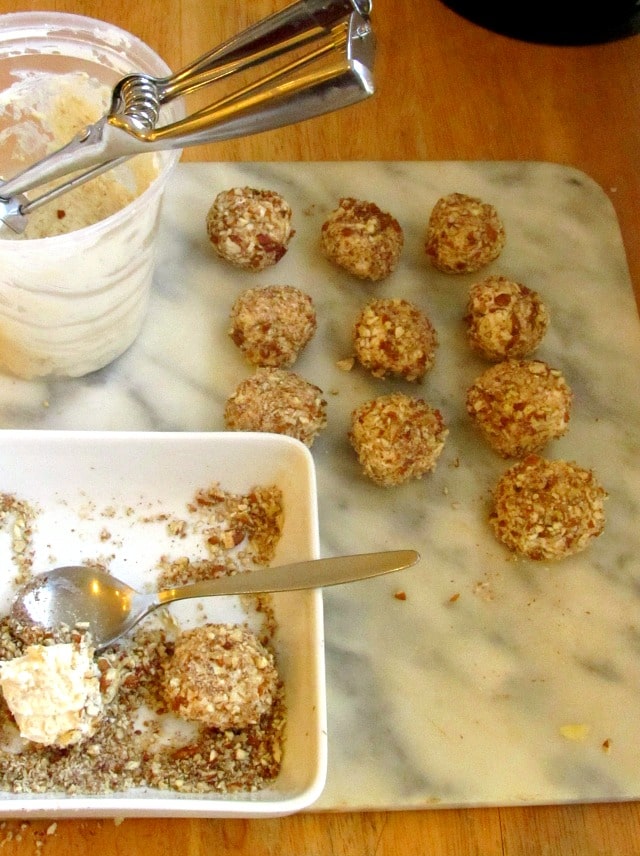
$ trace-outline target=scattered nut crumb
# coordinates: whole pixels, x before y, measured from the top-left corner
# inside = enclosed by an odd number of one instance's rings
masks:
[[[32,541],[32,529],[38,510],[36,506],[21,499],[12,494],[0,494],[0,528],[4,529],[10,533],[12,559],[17,572],[14,581],[17,586],[25,584],[31,575],[34,556]]]
[[[187,524],[185,520],[172,519],[167,522],[167,531],[170,536],[184,538],[187,534]]]
[[[351,371],[353,369],[355,362],[355,357],[349,357],[341,359],[336,362],[336,366],[341,370],[347,372]]]
[[[570,741],[581,742],[586,739],[590,731],[590,725],[582,723],[578,724],[572,723],[561,726],[559,730],[562,737]]]

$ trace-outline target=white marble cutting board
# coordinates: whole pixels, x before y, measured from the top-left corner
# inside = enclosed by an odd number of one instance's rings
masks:
[[[617,222],[606,193],[584,174],[563,166],[534,163],[181,164],[172,182],[163,212],[157,277],[147,322],[137,343],[111,367],[83,379],[26,381],[0,376],[0,426],[18,428],[220,430],[225,399],[250,371],[226,335],[229,307],[243,287],[271,283],[295,284],[312,294],[319,317],[318,333],[295,367],[298,372],[322,387],[328,400],[329,427],[312,448],[318,471],[321,538],[323,554],[410,547],[421,551],[421,564],[403,574],[325,592],[330,757],[328,782],[317,809],[403,808],[640,799],[640,328]],[[537,355],[563,371],[575,394],[570,431],[547,452],[593,468],[609,492],[607,530],[586,553],[556,565],[512,560],[487,530],[487,493],[507,465],[482,443],[464,413],[465,390],[485,365],[466,348],[461,321],[468,288],[479,276],[451,277],[431,270],[421,247],[429,212],[438,197],[453,190],[479,196],[497,206],[508,231],[506,250],[484,273],[502,273],[540,291],[551,310],[552,326]],[[349,413],[362,400],[395,388],[418,393],[443,412],[451,432],[436,472],[420,481],[386,491],[364,480],[346,440]],[[426,309],[438,331],[440,344],[435,368],[420,385],[374,380],[358,369],[342,372],[335,363],[350,354],[350,325],[361,305],[373,295],[406,297]],[[279,190],[293,206],[296,235],[279,265],[261,274],[238,273],[213,256],[204,229],[205,213],[218,190],[242,184]],[[399,269],[386,281],[372,286],[336,271],[318,252],[318,228],[342,194],[372,201],[394,214],[404,227],[406,243]]]

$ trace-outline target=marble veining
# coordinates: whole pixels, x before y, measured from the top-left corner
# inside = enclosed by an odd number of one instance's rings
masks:
[[[316,809],[403,808],[640,799],[640,398],[639,393],[640,327],[618,226],[607,194],[582,172],[550,163],[438,163],[183,164],[177,170],[163,207],[157,273],[146,325],[134,346],[111,366],[86,378],[25,381],[0,375],[0,424],[7,428],[146,430],[221,430],[225,399],[250,370],[225,333],[230,305],[243,287],[269,283],[294,284],[311,293],[318,311],[319,331],[294,368],[325,391],[330,425],[313,446],[318,478],[322,553],[412,547],[422,552],[419,565],[401,574],[325,592],[330,775]],[[494,202],[506,224],[507,244],[502,256],[483,273],[501,273],[539,290],[549,307],[553,323],[537,355],[562,370],[576,394],[570,430],[546,452],[593,468],[609,492],[607,530],[587,552],[555,565],[515,561],[493,539],[486,524],[488,492],[507,465],[482,443],[463,411],[466,388],[485,366],[466,346],[461,321],[468,288],[479,276],[450,277],[430,269],[421,245],[429,211],[438,197],[455,189]],[[351,410],[361,401],[394,388],[417,393],[442,410],[451,432],[436,471],[423,479],[391,490],[365,481],[345,437]],[[350,325],[361,305],[373,295],[407,297],[425,308],[437,329],[440,343],[435,367],[419,385],[372,379],[359,369],[343,372],[336,362],[350,353]],[[243,184],[279,190],[293,206],[296,233],[288,253],[276,267],[257,275],[235,271],[214,257],[204,230],[205,213],[217,191]],[[333,268],[318,252],[318,229],[343,194],[375,202],[399,218],[407,238],[401,263],[390,279],[376,285],[359,282]]]

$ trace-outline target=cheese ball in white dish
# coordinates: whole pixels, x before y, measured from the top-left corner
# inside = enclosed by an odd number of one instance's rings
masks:
[[[254,633],[242,625],[220,624],[208,624],[181,633],[176,642],[173,654],[165,669],[165,694],[169,708],[182,718],[199,722],[210,728],[221,730],[246,728],[259,722],[261,717],[270,710],[278,688],[279,679],[272,653],[263,645]]]

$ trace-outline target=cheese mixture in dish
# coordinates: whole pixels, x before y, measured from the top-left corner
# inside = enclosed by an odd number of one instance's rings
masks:
[[[0,663],[0,685],[6,702],[14,717],[23,738],[42,745],[63,747],[81,742],[94,734],[104,713],[104,705],[100,685],[100,673],[94,660],[92,650],[83,645],[61,644],[45,645],[30,645],[22,656]]]
[[[35,73],[26,75],[0,94],[0,148],[20,153],[24,166],[70,142],[74,136],[103,115],[110,103],[111,89],[83,72],[70,72],[65,74]],[[0,232],[1,239],[34,239],[64,234],[95,224],[122,209],[145,190],[157,175],[158,168],[156,156],[147,154],[130,160],[127,165],[113,169],[33,211],[29,214],[26,230],[20,235],[5,227]],[[29,194],[38,196],[48,188],[44,186]]]
[[[134,342],[145,320],[155,263],[155,239],[159,209],[166,180],[178,154],[174,152],[151,152],[133,157],[29,213],[25,232],[17,234],[5,225],[0,230],[0,329],[0,368],[25,379],[49,375],[80,377],[110,364]],[[93,62],[84,65],[96,68],[96,74],[75,71],[64,74],[26,69],[19,64],[8,77],[15,82],[0,94],[0,175],[13,176],[45,155],[69,143],[74,136],[103,115],[110,102],[111,88],[98,82],[103,69]],[[25,195],[38,199],[48,188],[44,184]]]
[[[285,688],[279,675],[273,641],[277,628],[271,596],[262,594],[243,601],[248,626],[202,624],[183,630],[171,613],[143,623],[131,636],[95,655],[81,627],[50,632],[23,626],[9,616],[0,620],[0,792],[21,793],[107,794],[141,787],[189,793],[252,792],[270,785],[280,771],[286,723]],[[160,558],[158,587],[173,587],[204,579],[246,571],[270,561],[282,532],[282,491],[274,485],[256,486],[247,494],[232,494],[215,485],[197,491],[183,519],[167,518],[166,525],[177,533],[189,528],[201,535],[206,558]],[[20,514],[21,504],[16,500],[11,507]]]

